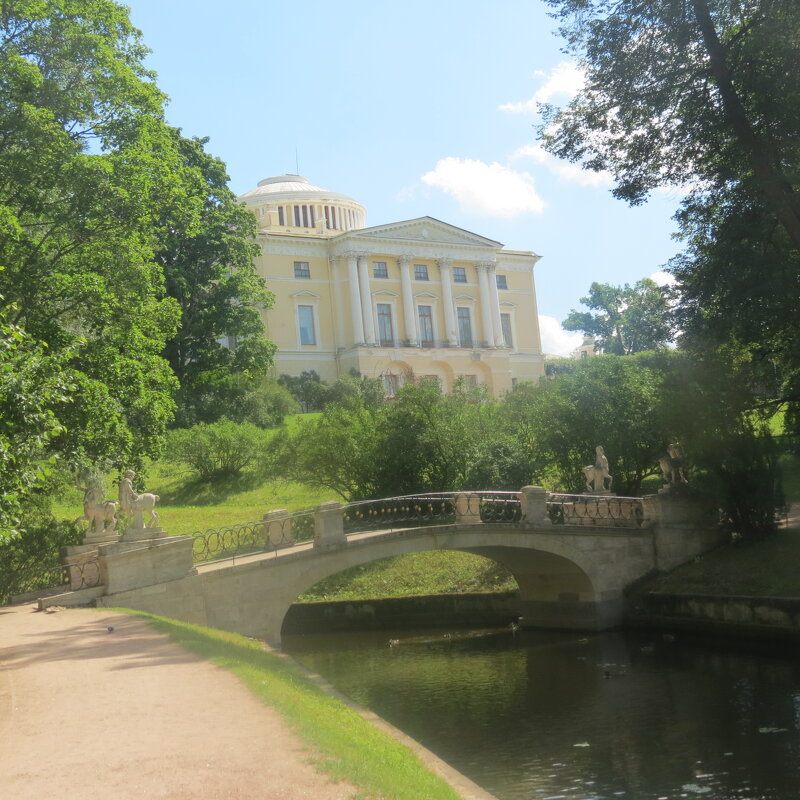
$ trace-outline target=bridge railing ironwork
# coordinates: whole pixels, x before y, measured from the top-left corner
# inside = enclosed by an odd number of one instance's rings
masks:
[[[193,563],[199,564],[230,559],[234,561],[237,557],[278,550],[314,539],[314,511],[303,511],[290,513],[279,511],[269,513],[257,521],[187,534],[193,537]]]
[[[611,527],[642,528],[646,523],[643,498],[612,496],[551,493],[547,500],[547,513],[553,524],[576,525],[602,527]]]

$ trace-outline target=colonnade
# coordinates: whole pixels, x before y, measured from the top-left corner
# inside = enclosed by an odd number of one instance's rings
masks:
[[[351,312],[352,344],[374,346],[378,345],[372,299],[370,261],[374,254],[351,251],[333,259],[346,262]],[[475,327],[474,335],[487,347],[504,347],[505,343],[502,328],[496,277],[496,264],[492,261],[472,262],[477,271],[480,305],[476,317],[471,320]],[[419,347],[416,306],[414,299],[411,269],[415,258],[409,255],[401,255],[396,257],[400,272],[401,286],[402,314],[406,336],[403,341],[410,347]],[[452,258],[435,259],[440,275],[444,322],[443,341],[444,346],[459,346],[460,342],[456,310],[453,294]]]

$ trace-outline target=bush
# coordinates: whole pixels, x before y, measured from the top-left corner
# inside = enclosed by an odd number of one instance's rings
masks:
[[[189,466],[199,478],[204,479],[239,475],[245,469],[266,460],[271,437],[268,433],[251,423],[236,423],[226,418],[211,424],[200,423],[188,429],[175,430],[170,433],[166,458],[171,461],[181,462]]]
[[[60,547],[79,544],[84,534],[76,522],[56,521],[47,510],[28,508],[22,518],[19,535],[0,544],[0,604],[6,603],[15,595],[59,585],[63,580],[59,557]]]

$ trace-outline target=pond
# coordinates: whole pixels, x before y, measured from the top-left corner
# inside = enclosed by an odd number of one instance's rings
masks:
[[[601,800],[624,797],[633,800],[667,800],[700,797],[710,800],[798,800],[800,796],[800,660],[791,651],[771,652],[686,641],[680,636],[515,631],[407,630],[285,637],[284,649],[299,661],[324,676],[342,692],[384,717],[501,800]]]

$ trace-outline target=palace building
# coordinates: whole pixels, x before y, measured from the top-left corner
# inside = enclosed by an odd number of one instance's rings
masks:
[[[365,376],[382,378],[389,396],[410,377],[435,377],[446,392],[461,375],[469,385],[484,384],[495,397],[509,390],[516,381],[535,380],[544,374],[533,272],[539,257],[532,252],[507,250],[498,242],[427,216],[366,228],[366,209],[353,199],[321,188],[294,174],[265,179],[238,198],[252,210],[259,221],[261,253],[256,264],[275,296],[274,308],[265,312],[267,332],[278,348],[275,360],[276,373],[294,375],[314,369],[326,382],[354,370]]]

